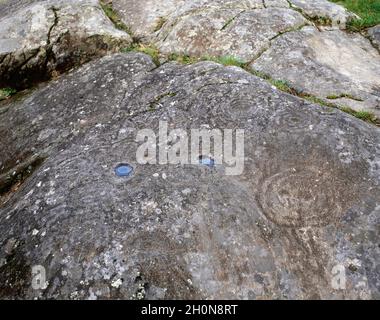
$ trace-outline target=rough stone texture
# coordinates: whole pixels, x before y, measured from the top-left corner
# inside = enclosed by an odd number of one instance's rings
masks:
[[[300,13],[290,9],[286,1],[272,1],[266,4],[261,0],[239,1],[221,0],[217,1],[199,0],[197,1],[189,1],[185,3],[178,1],[169,5],[164,13],[166,5],[157,10],[148,5],[153,1],[142,1],[134,5],[139,7],[136,15],[122,15],[126,24],[131,26],[133,32],[137,32],[136,36],[144,38],[158,47],[162,53],[167,54],[176,53],[197,56],[207,56],[232,55],[245,62],[249,62],[256,57],[263,51],[268,48],[271,39],[281,33],[289,30],[296,29],[308,23]],[[123,1],[116,1],[114,5],[116,9],[123,5],[125,8],[123,12],[128,12],[129,5]],[[152,34],[152,30],[157,31]]]
[[[338,27],[341,29],[345,29],[348,22],[352,19],[358,18],[358,16],[348,11],[343,7],[337,4],[331,2],[327,0],[290,0],[290,2],[294,8],[300,9],[305,15],[314,20],[322,22],[324,19],[326,23],[327,22],[332,24],[332,26]]]
[[[2,18],[8,15],[13,12],[17,12],[20,9],[27,6],[28,5],[44,1],[42,0],[0,0],[0,18]]]
[[[149,299],[177,298],[240,299],[306,299],[311,298],[380,299],[379,245],[380,181],[380,130],[335,109],[325,108],[279,91],[266,82],[239,68],[204,62],[186,66],[170,62],[157,67],[147,55],[133,53],[111,55],[91,63],[22,97],[1,101],[0,109],[0,298],[129,299],[139,293]],[[339,6],[326,1],[274,0],[167,0],[113,0],[113,6],[138,40],[157,46],[163,54],[177,53],[195,56],[234,56],[276,79],[286,80],[297,89],[343,106],[372,111],[379,116],[380,83],[379,76],[378,27],[368,30],[370,41],[359,34],[348,34],[337,29],[319,27],[319,23],[328,20],[341,29],[352,15]],[[61,71],[129,45],[132,37],[114,28],[95,0],[4,0],[0,0],[0,86],[23,87]],[[245,129],[245,170],[241,176],[226,176],[224,164],[211,168],[196,165],[139,165],[135,158],[137,148],[136,133],[145,127],[157,132],[161,120],[167,120],[170,128]],[[48,286],[42,290],[32,290],[31,268],[37,264],[46,267]],[[335,290],[331,283],[336,265],[345,266],[347,281],[345,290]],[[115,176],[114,169],[119,163],[130,163],[135,170],[129,179]]]
[[[179,7],[183,5],[186,1],[184,0],[168,0],[164,1],[150,0],[137,1],[133,0],[114,0],[112,2],[113,8],[117,11],[124,23],[128,25],[135,36],[141,38],[149,36],[154,33],[161,19],[165,19]]]
[[[45,1],[7,1],[0,3],[0,86],[12,86],[18,88],[26,87],[37,81],[45,80],[58,72],[66,71],[72,67],[90,60],[91,58],[101,56],[109,52],[117,51],[131,44],[131,37],[126,33],[116,29],[108,18],[104,14],[96,0],[67,0],[63,1],[53,0]]]
[[[348,20],[358,17],[341,6],[326,0],[313,1],[309,0],[277,0],[273,1],[251,0],[242,1],[222,0],[215,1],[205,0],[195,0],[191,1],[173,0],[164,3],[154,0],[133,1],[129,0],[114,0],[113,6],[127,25],[131,27],[133,34],[144,42],[157,47],[163,55],[181,54],[199,57],[210,56],[232,56],[245,63],[252,63],[253,68],[262,70],[273,78],[286,80],[296,87],[325,100],[328,96],[338,98],[331,101],[342,107],[349,107],[357,111],[365,110],[379,116],[379,75],[380,59],[379,52],[362,35],[339,32],[339,29],[345,29]],[[375,47],[377,43],[377,28],[368,31]],[[306,24],[311,26],[300,31]]]
[[[207,55],[214,56],[231,55],[244,62],[248,62],[258,56],[265,50],[269,48],[270,40],[279,34],[289,30],[296,29],[308,23],[298,12],[292,10],[281,8],[266,8],[268,9],[246,11],[231,9],[218,9],[193,13],[170,20],[163,27],[158,36],[157,47],[165,54],[173,53],[185,54],[195,56],[202,56]]]
[[[378,25],[374,27],[369,29],[368,32],[369,35],[372,42],[377,48],[379,51],[380,49],[380,25]]]
[[[138,1],[132,0],[113,0],[112,4],[114,8],[119,14],[123,21],[129,26],[136,37],[151,39],[154,34],[159,28],[163,21],[167,21],[170,18],[178,17],[196,12],[201,12],[207,10],[223,9],[246,10],[260,9],[272,7],[278,7],[289,8],[288,0],[200,0],[184,1],[186,0],[169,0],[165,1],[153,0],[142,0]]]
[[[380,298],[379,292],[380,130],[341,112],[315,105],[277,90],[262,80],[236,67],[227,68],[209,61],[187,66],[169,63],[157,68],[147,56],[140,54],[118,54],[93,62],[19,101],[9,102],[0,109],[0,148],[1,176],[32,157],[40,156],[45,160],[14,194],[8,195],[0,208],[0,296],[4,298],[129,298],[144,286],[147,298],[257,298]],[[225,176],[223,167],[140,165],[136,163],[136,134],[139,129],[150,128],[157,133],[159,120],[167,120],[170,128],[216,128],[245,129],[245,170],[241,176]],[[36,291],[30,288],[30,268],[33,264],[46,267],[49,284],[46,290]],[[336,264],[347,266],[347,290],[332,290],[331,271]],[[134,175],[128,179],[116,177],[113,170],[122,161],[134,166]]]
[[[258,59],[251,64],[251,68],[270,74],[273,78],[285,80],[300,91],[317,96],[321,98],[336,97],[330,101],[342,106],[347,106],[357,110],[368,110],[380,117],[380,57],[379,53],[368,40],[359,34],[348,34],[338,30],[320,32],[315,27],[306,27],[301,30],[288,33],[272,41],[271,48]]]

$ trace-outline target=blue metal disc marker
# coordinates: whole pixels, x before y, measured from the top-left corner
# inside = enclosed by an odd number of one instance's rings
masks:
[[[213,159],[209,157],[204,156],[200,156],[199,159],[200,164],[203,165],[204,165],[211,168],[215,166],[215,162],[214,159]]]
[[[131,176],[131,175],[133,171],[133,167],[128,164],[122,163],[124,164],[119,164],[115,169],[115,174],[120,177],[127,177]]]

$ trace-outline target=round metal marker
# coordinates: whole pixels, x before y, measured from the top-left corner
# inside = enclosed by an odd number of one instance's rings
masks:
[[[128,177],[132,175],[133,171],[133,167],[128,164],[124,163],[120,164],[115,168],[115,174],[120,177]]]
[[[215,166],[215,162],[214,159],[213,159],[209,157],[204,156],[200,156],[199,159],[199,163],[202,165],[204,165],[211,168]]]

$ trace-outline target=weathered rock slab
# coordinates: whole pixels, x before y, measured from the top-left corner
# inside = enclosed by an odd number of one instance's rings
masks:
[[[248,62],[258,56],[269,47],[271,39],[289,30],[297,29],[308,23],[301,14],[295,11],[283,8],[266,8],[268,9],[250,10],[246,11],[229,9],[206,10],[201,12],[194,13],[167,21],[158,34],[156,44],[160,51],[166,54],[172,53],[185,54],[195,56],[219,56],[230,55],[235,57],[244,62]]]
[[[9,11],[5,15],[5,10],[9,7],[8,2],[0,3],[0,54],[0,86],[10,86],[18,88],[26,87],[38,81],[47,79],[56,73],[62,72],[88,61],[92,58],[101,56],[107,53],[118,51],[122,48],[129,46],[132,40],[129,35],[115,28],[112,23],[104,14],[96,0],[82,0],[78,1],[70,0],[61,1],[53,0],[46,1],[31,1],[17,2],[11,7],[16,11]]]
[[[346,29],[347,25],[350,20],[359,18],[358,16],[348,11],[342,6],[331,2],[327,0],[291,0],[289,1],[295,9],[296,8],[300,10],[311,19],[319,23],[326,24],[330,24],[341,29]]]
[[[251,63],[252,68],[261,71],[278,80],[285,80],[300,91],[336,104],[341,107],[348,107],[357,111],[365,110],[380,116],[379,72],[380,62],[380,54],[367,39],[360,34],[349,34],[338,29],[344,29],[349,21],[358,17],[341,6],[326,0],[310,1],[303,0],[283,1],[240,1],[220,0],[216,1],[202,0],[190,1],[172,0],[163,4],[154,0],[136,2],[128,0],[117,0],[112,3],[116,11],[120,13],[124,22],[131,27],[134,34],[143,41],[158,48],[161,54],[165,56],[176,54],[198,57],[231,56],[244,63]],[[372,43],[376,46],[376,28],[368,30]],[[321,26],[331,24],[335,28]]]
[[[380,55],[367,39],[359,34],[348,34],[338,30],[320,32],[315,27],[306,27],[301,30],[288,33],[274,40],[269,50],[265,52],[262,56],[251,64],[252,68],[268,74],[274,78],[288,81],[290,85],[302,92],[314,95],[320,98],[328,100],[342,106],[347,106],[357,110],[368,110],[380,117]]]
[[[150,36],[156,32],[164,18],[164,21],[179,7],[185,4],[186,1],[182,0],[169,0],[165,1],[149,0],[136,1],[132,0],[112,0],[112,5],[122,20],[131,30],[134,35],[139,38],[142,38]]]
[[[242,69],[205,62],[187,66],[169,63],[157,68],[147,56],[140,54],[118,54],[93,62],[19,101],[10,102],[0,113],[0,145],[1,176],[33,156],[40,156],[44,161],[20,187],[3,202],[0,208],[0,296],[4,298],[57,298],[80,299],[145,297],[151,299],[189,298],[232,299],[379,298],[379,282],[380,144],[380,130],[339,111],[322,107],[283,93]],[[136,134],[142,129],[150,129],[158,133],[159,121],[167,121],[169,128],[245,129],[245,167],[242,175],[226,177],[224,164],[211,168],[194,165],[142,165],[136,162]],[[45,290],[34,290],[31,285],[31,266],[40,265],[46,269],[48,284]],[[129,179],[117,177],[113,169],[120,163],[128,163],[135,169]],[[337,266],[345,269],[346,289],[338,290],[332,283]]]
[[[370,38],[375,46],[380,50],[380,25],[373,27],[368,30],[368,35],[369,33]]]
[[[169,19],[193,12],[201,12],[205,10],[216,9],[249,10],[260,9],[272,7],[278,7],[289,8],[289,4],[287,0],[225,0],[194,0],[190,1],[178,0],[169,0],[165,1],[153,0],[142,0],[138,1],[130,0],[113,0],[112,5],[125,24],[129,26],[136,37],[143,38],[151,38],[153,34],[159,30],[163,22]]]

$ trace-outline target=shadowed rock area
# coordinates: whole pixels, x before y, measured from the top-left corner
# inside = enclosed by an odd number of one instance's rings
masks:
[[[380,25],[379,25],[372,28],[370,28],[368,32],[371,40],[372,40],[375,46],[379,51],[380,49]]]
[[[143,297],[153,299],[169,298],[252,299],[287,298],[379,298],[378,245],[380,133],[378,129],[341,112],[318,106],[279,91],[262,80],[237,67],[225,67],[208,61],[186,66],[171,62],[157,68],[147,55],[133,53],[113,55],[91,63],[17,102],[10,102],[0,115],[1,153],[2,175],[12,172],[13,161],[26,162],[32,155],[44,158],[43,162],[11,197],[4,200],[0,209],[1,279],[0,295],[4,298],[131,298],[143,290]],[[239,128],[245,130],[245,169],[241,176],[225,176],[223,165],[212,168],[195,165],[141,165],[136,162],[136,134],[139,129],[149,128],[158,133],[159,121],[168,121],[169,128]],[[48,285],[45,290],[32,290],[28,267],[41,264],[47,269]],[[331,271],[337,263],[347,266],[347,289],[335,291],[331,286]],[[135,170],[130,178],[117,178],[113,169],[120,163],[129,163]]]
[[[0,87],[5,97],[0,106],[0,299],[380,299],[379,245],[380,181],[380,128],[325,104],[333,103],[338,107],[369,111],[380,117],[380,58],[378,48],[378,26],[361,33],[348,32],[347,23],[357,17],[339,5],[327,1],[285,0],[167,0],[117,0],[100,2],[95,0],[0,0]],[[157,135],[164,122],[169,130],[184,129],[190,137],[191,128],[211,133],[215,129],[244,130],[244,169],[239,175],[228,175],[228,163],[215,163],[204,154],[195,155],[200,164],[141,164],[136,157],[141,130],[150,130]],[[46,286],[36,288],[34,269],[37,265],[46,270]],[[209,60],[227,56],[244,68],[194,59],[207,56]],[[183,64],[169,60],[172,54],[186,56],[191,63]],[[156,144],[175,155],[178,151],[172,138],[167,145]],[[10,98],[11,88],[24,89],[39,83],[37,87]],[[289,86],[289,94],[279,90],[280,84]],[[133,52],[137,48],[149,53]]]
[[[5,5],[0,2],[0,87],[12,86],[18,89],[22,89],[42,80],[46,80],[73,67],[89,61],[93,58],[105,55],[106,53],[115,52],[129,45],[132,41],[131,37],[126,33],[116,29],[101,9],[97,0],[48,0],[46,1],[5,1]]]

